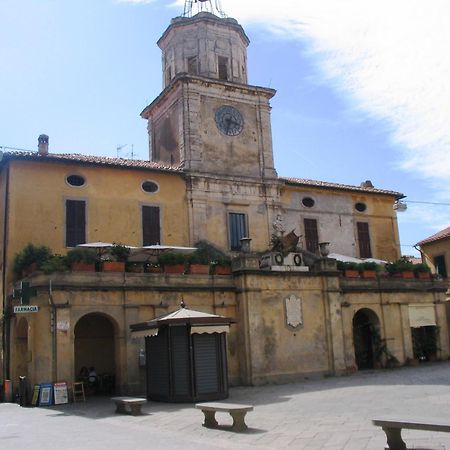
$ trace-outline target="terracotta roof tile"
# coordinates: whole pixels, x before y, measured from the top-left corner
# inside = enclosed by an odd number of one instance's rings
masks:
[[[100,156],[76,154],[64,154],[50,153],[47,155],[41,155],[37,152],[25,151],[8,151],[2,153],[0,159],[0,165],[3,160],[12,159],[38,160],[45,161],[58,161],[77,162],[87,164],[132,168],[146,169],[175,172],[181,172],[181,167],[178,165],[172,166],[146,160],[137,160]]]
[[[417,243],[416,245],[422,246],[422,245],[441,240],[442,239],[450,238],[450,227],[440,231],[425,239]]]
[[[381,194],[393,196],[397,198],[402,198],[405,196],[403,194],[395,191],[388,190],[371,187],[365,187],[336,183],[314,180],[299,178],[284,177],[280,177],[280,180],[284,181],[288,184],[303,186],[315,187],[329,189],[334,189],[351,191],[369,193]]]

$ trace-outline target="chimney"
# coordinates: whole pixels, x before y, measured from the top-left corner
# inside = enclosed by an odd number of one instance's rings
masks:
[[[360,186],[363,188],[374,188],[373,184],[372,184],[371,180],[365,180],[367,181],[363,181]]]
[[[43,156],[48,155],[48,150],[49,136],[45,135],[46,134],[41,134],[38,139],[38,154]]]

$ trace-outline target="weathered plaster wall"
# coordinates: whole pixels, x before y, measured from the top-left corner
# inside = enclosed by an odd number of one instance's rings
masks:
[[[117,242],[137,246],[142,245],[142,222],[141,209],[142,205],[160,206],[161,220],[161,244],[170,245],[189,245],[189,232],[184,179],[180,175],[137,170],[125,170],[77,164],[42,163],[34,161],[15,161],[11,163],[10,206],[10,231],[8,253],[8,260],[12,262],[15,254],[30,242],[36,245],[48,245],[54,252],[62,254],[66,253],[65,240],[65,199],[86,200],[86,242]],[[82,187],[72,187],[65,182],[66,175],[81,174],[86,180],[86,185]],[[152,194],[144,192],[141,188],[142,181],[151,180],[159,184],[159,191]]]
[[[286,230],[295,229],[296,235],[302,235],[304,240],[304,218],[317,219],[319,242],[330,242],[330,252],[356,257],[360,257],[357,234],[356,222],[367,222],[369,226],[372,254],[375,258],[392,261],[400,258],[400,249],[396,216],[392,206],[394,201],[393,197],[384,195],[351,193],[337,190],[298,186],[285,186],[281,192],[282,209],[286,212],[285,218]],[[313,207],[306,207],[301,203],[304,197],[311,197],[315,203]],[[354,208],[357,202],[365,203],[367,207],[366,212],[360,213]]]
[[[230,317],[236,317],[236,306],[234,288],[229,277],[218,277],[214,282],[211,276],[170,276],[147,274],[117,274],[95,273],[75,273],[71,274],[53,274],[49,276],[39,275],[33,278],[33,285],[38,286],[39,295],[32,302],[40,307],[39,313],[17,315],[12,321],[12,329],[16,329],[17,324],[21,317],[28,318],[30,330],[28,342],[30,357],[28,368],[28,374],[32,383],[37,383],[53,380],[75,380],[81,367],[75,367],[75,328],[80,319],[89,314],[94,313],[102,315],[110,321],[114,328],[115,368],[116,383],[119,390],[131,393],[145,393],[145,378],[143,369],[138,365],[139,350],[145,347],[143,339],[132,339],[129,326],[134,323],[142,322],[179,309],[181,299],[185,302],[189,308]],[[237,326],[232,324],[227,340],[230,383],[236,384],[239,378],[238,349],[236,344]],[[53,300],[56,306],[56,321],[68,323],[68,330],[56,330],[56,361],[52,349],[52,335],[50,327],[50,308],[48,300],[48,279],[52,280]],[[16,380],[21,373],[14,363],[12,377]],[[66,286],[63,290],[58,287]]]

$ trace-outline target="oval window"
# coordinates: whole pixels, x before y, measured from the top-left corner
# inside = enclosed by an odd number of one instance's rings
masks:
[[[159,187],[155,182],[151,181],[144,181],[142,184],[142,188],[145,192],[150,193],[154,193],[158,191],[159,189]]]
[[[83,176],[77,175],[71,175],[67,176],[66,180],[69,185],[77,187],[83,186],[85,183],[85,179]]]
[[[313,199],[309,197],[306,197],[302,199],[302,202],[303,206],[310,208],[314,206],[315,205],[315,201]]]
[[[359,202],[355,204],[355,209],[360,212],[362,212],[366,211],[367,207],[365,203]]]

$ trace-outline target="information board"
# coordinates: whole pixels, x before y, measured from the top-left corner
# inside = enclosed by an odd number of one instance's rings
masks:
[[[39,402],[40,385],[34,385],[32,398],[31,402],[32,406],[37,406]]]
[[[68,394],[67,383],[65,382],[57,382],[59,383],[54,383],[53,387],[54,389],[54,404],[56,405],[63,404],[67,404],[68,402]]]
[[[52,403],[52,394],[53,388],[52,384],[42,384],[40,385],[39,406],[50,406]]]

